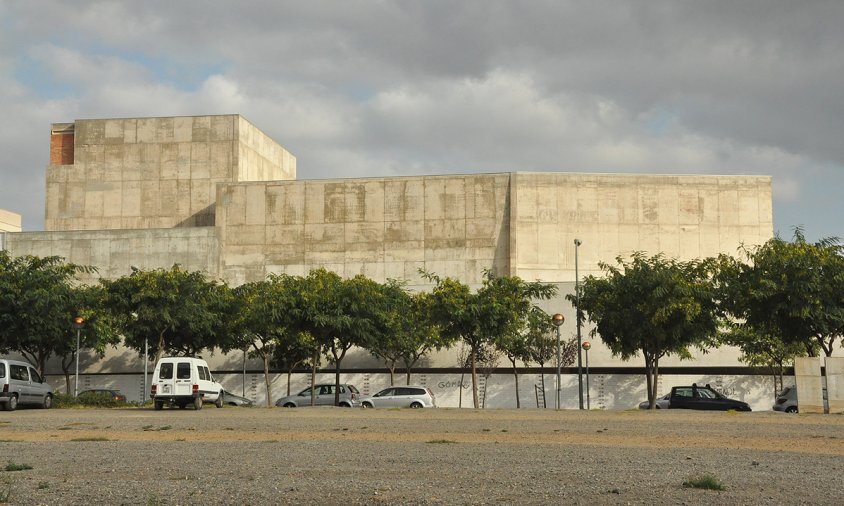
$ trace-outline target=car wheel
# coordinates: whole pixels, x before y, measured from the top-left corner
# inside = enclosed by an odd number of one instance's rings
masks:
[[[346,402],[340,402],[339,405],[339,407],[350,408],[351,406],[352,405]]]
[[[293,403],[289,402],[287,403],[286,403],[281,407],[288,408],[294,408],[297,406]]]
[[[154,410],[159,411],[163,409],[163,401],[154,401]]]
[[[222,392],[220,392],[214,405],[218,408],[222,408],[224,405],[224,396]]]
[[[42,408],[45,409],[50,409],[52,406],[52,396],[48,394],[49,395],[46,395],[42,403]]]
[[[8,411],[14,411],[17,407],[18,402],[16,396],[12,394],[6,404],[5,409]]]
[[[798,413],[798,407],[796,406],[789,406],[785,411],[785,412],[790,414],[794,414]]]
[[[374,407],[371,402],[366,401],[362,403],[362,407],[365,409],[370,409]]]
[[[418,409],[423,407],[423,406],[420,402],[416,401],[410,405],[410,408],[414,409]]]

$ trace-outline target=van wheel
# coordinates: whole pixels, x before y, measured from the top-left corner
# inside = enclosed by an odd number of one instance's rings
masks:
[[[422,408],[423,406],[421,403],[417,402],[413,402],[410,406],[410,408],[417,409]]]
[[[154,410],[159,411],[163,409],[163,401],[156,401],[158,400],[154,401]]]
[[[218,395],[217,399],[215,402],[215,406],[218,408],[222,408],[224,405],[224,396],[222,392],[221,391]]]
[[[13,411],[17,408],[18,400],[17,402],[17,397],[15,395],[11,395],[8,401],[5,406],[6,411]]]
[[[194,398],[194,400],[193,404],[195,409],[198,410],[202,409],[203,401],[202,402],[202,397],[198,396]]]
[[[50,409],[52,406],[52,396],[48,394],[49,395],[46,395],[42,403],[42,408],[45,409]]]
[[[794,414],[798,413],[798,408],[795,406],[790,406],[784,411],[787,413]]]

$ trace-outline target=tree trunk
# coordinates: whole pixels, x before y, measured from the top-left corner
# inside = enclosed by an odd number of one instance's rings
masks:
[[[472,346],[470,357],[471,374],[472,380],[473,400],[473,404],[475,409],[479,409],[480,405],[479,401],[478,388],[477,378],[476,361],[476,349]]]
[[[653,388],[652,403],[653,409],[655,409],[658,392],[659,358],[655,358],[653,361]]]
[[[395,364],[395,362],[394,362],[387,366],[390,372],[390,386],[394,386]]]
[[[156,353],[155,358],[155,362],[157,365],[162,355],[164,350],[165,340],[164,338],[166,330],[162,330],[159,335],[158,347]]]
[[[513,366],[514,377],[515,385],[515,391],[516,397],[517,409],[520,409],[520,403],[519,384],[519,380],[516,365],[516,359],[510,359]]]
[[[261,350],[257,350],[262,358],[264,371],[266,391],[267,403],[267,407],[272,407],[271,388],[269,377],[269,354],[266,350],[262,348]]]
[[[311,375],[311,398],[310,405],[313,406],[315,405],[315,394],[316,374],[317,368],[318,350],[314,354]]]

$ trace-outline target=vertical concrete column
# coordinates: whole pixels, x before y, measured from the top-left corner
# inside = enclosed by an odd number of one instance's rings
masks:
[[[844,357],[826,357],[827,392],[828,396],[829,414],[840,414],[844,413]]]
[[[800,413],[824,413],[822,394],[821,369],[821,357],[796,357],[794,364],[798,398],[798,407]]]

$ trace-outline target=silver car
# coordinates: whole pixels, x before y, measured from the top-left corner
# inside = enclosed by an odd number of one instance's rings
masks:
[[[434,394],[430,389],[424,386],[401,386],[399,387],[390,387],[382,390],[372,396],[361,398],[360,403],[363,408],[386,407],[432,408],[437,406]]]
[[[52,407],[53,393],[53,388],[42,379],[33,366],[24,362],[6,359],[0,359],[0,403],[6,411],[14,411],[18,405],[33,405],[48,409]]]
[[[670,393],[656,400],[656,404],[655,409],[668,409],[670,402]],[[639,404],[639,409],[644,409],[642,410],[650,409],[649,401],[645,400]]]
[[[297,394],[278,399],[275,404],[278,407],[285,407],[289,408],[298,407],[305,407],[311,405],[311,394],[312,388],[308,387]],[[315,394],[315,406],[335,406],[335,394],[337,385],[333,384],[318,384],[313,387]],[[354,407],[358,405],[358,398],[360,393],[354,385],[346,384],[339,384],[339,401],[338,406],[343,407]]]
[[[777,397],[775,403],[771,408],[775,411],[781,411],[787,413],[799,413],[798,405],[797,392],[797,387],[786,387]],[[827,389],[823,388],[822,392],[823,396],[823,401],[825,410],[828,411],[828,398]]]

